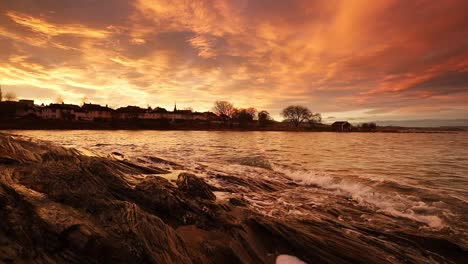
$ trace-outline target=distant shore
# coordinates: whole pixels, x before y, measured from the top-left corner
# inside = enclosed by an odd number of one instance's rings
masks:
[[[269,124],[264,126],[254,124],[244,127],[240,127],[236,125],[228,125],[217,123],[198,121],[181,121],[155,120],[132,120],[122,121],[118,120],[104,121],[80,121],[28,119],[9,119],[0,121],[0,130],[172,130],[215,131],[263,131],[306,132],[335,132],[330,125],[322,124],[313,127],[305,126],[297,128],[293,127],[286,123],[273,121]],[[436,127],[432,128],[420,127],[414,128],[390,126],[378,127],[374,130],[368,131],[364,131],[356,126],[349,132],[339,132],[342,133],[364,132],[369,133],[443,133],[467,131],[467,128],[455,127]]]

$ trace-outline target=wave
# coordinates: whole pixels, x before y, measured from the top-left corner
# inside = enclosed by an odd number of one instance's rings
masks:
[[[421,201],[418,197],[407,195],[394,191],[379,188],[379,182],[366,181],[369,183],[353,181],[346,179],[313,173],[309,171],[299,171],[289,170],[279,167],[274,167],[274,170],[282,173],[296,182],[303,185],[315,186],[333,193],[333,194],[347,197],[357,202],[360,206],[364,206],[377,212],[396,217],[400,217],[412,220],[424,224],[431,229],[439,230],[447,226],[446,221],[440,217],[446,210]]]

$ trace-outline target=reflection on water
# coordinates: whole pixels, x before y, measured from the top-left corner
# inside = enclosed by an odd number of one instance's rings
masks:
[[[230,186],[232,192],[218,193],[219,197],[240,196],[250,202],[252,207],[264,214],[275,217],[292,216],[312,219],[321,217],[320,211],[333,215],[340,221],[362,226],[372,226],[376,228],[424,233],[448,239],[466,248],[468,244],[467,236],[468,224],[468,133],[446,134],[365,134],[265,132],[213,132],[189,131],[13,131],[16,133],[90,151],[105,156],[113,152],[119,152],[129,159],[137,161],[144,157],[159,157],[183,165],[185,169],[206,177],[212,184],[223,188],[225,183],[217,180],[216,175],[229,175],[253,180],[251,186],[238,185]],[[255,180],[260,180],[283,183],[285,187],[279,190],[261,192],[252,187]]]

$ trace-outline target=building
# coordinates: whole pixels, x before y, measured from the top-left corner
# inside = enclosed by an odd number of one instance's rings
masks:
[[[103,106],[96,104],[86,103],[81,106],[65,103],[36,106],[33,100],[23,100],[17,101],[12,101],[0,102],[0,118],[7,119],[13,119],[25,117],[37,117],[48,120],[90,121],[107,120],[113,119],[118,120],[131,120],[135,119],[150,120],[160,120],[164,119],[174,121],[178,120],[187,121],[191,120],[204,121],[215,121],[220,120],[218,116],[211,112],[192,112],[192,110],[179,110],[174,105],[174,111],[170,112],[163,108],[157,107],[153,109],[149,107],[147,108],[141,108],[137,106],[132,106],[122,107],[115,110],[107,106]]]
[[[331,126],[334,131],[339,132],[350,132],[352,130],[352,126],[349,122],[345,121],[336,121],[338,122],[334,122]]]
[[[175,120],[192,120],[192,111],[190,110],[178,110],[174,109],[176,110],[171,113],[170,114],[170,119]]]
[[[126,107],[121,107],[116,110],[116,117],[119,119],[125,120],[132,119],[145,119],[145,114],[149,111],[146,109],[144,109],[137,106],[128,106]]]
[[[95,104],[88,103],[90,104],[85,103],[81,108],[85,113],[86,111],[87,119],[90,120],[103,120],[112,119],[114,116],[114,110],[110,108],[106,105],[106,107]]]
[[[30,100],[22,100],[18,102],[14,101],[0,101],[0,118],[5,119],[12,119],[21,118],[29,116],[36,116],[36,108],[34,105],[34,101]]]
[[[50,119],[71,120],[76,120],[76,117],[75,112],[79,111],[82,109],[77,105],[69,104],[65,104],[64,103],[60,104],[51,104],[47,106],[41,108],[38,112],[38,116],[42,118],[43,119]]]
[[[213,121],[218,119],[218,116],[215,114],[211,112],[196,112],[192,113],[192,119],[194,120],[209,121]]]
[[[34,106],[34,100],[31,100],[23,99],[18,101],[20,102],[18,103],[25,105],[25,106],[33,108]]]

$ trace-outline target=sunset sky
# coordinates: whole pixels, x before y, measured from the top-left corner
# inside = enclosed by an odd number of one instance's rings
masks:
[[[21,98],[33,98],[39,103],[50,103],[61,97],[68,103],[80,104],[84,100],[116,107],[129,105],[173,107],[175,100],[179,108],[191,107],[199,111],[209,110],[215,100],[229,100],[239,107],[253,106],[270,111],[276,119],[283,107],[292,104],[306,105],[314,112],[321,112],[326,122],[341,119],[359,120],[444,119],[465,118],[468,114],[468,0],[401,1],[391,0],[368,1],[354,0],[217,0],[210,1],[180,0],[0,0],[0,82],[4,92],[13,91]]]

